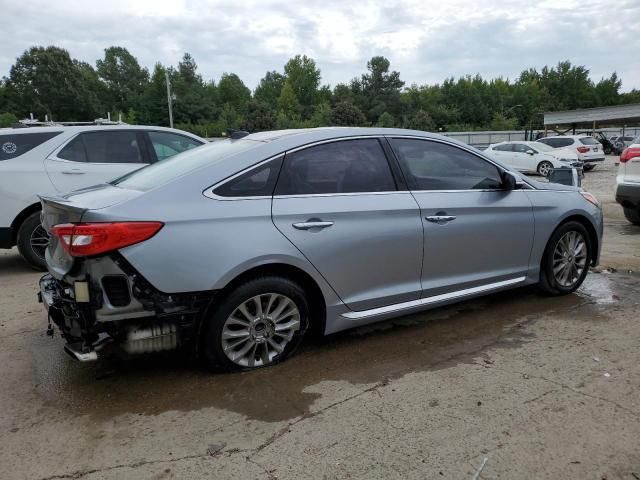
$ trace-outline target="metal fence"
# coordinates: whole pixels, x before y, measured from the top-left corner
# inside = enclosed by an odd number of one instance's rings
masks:
[[[491,144],[498,143],[504,141],[524,141],[527,131],[523,130],[518,131],[482,131],[460,132],[443,132],[443,135],[450,137],[481,149],[487,148]],[[602,132],[608,137],[615,135],[621,135],[623,132],[623,128],[602,128],[596,130]],[[640,136],[640,127],[626,127],[623,134],[635,137]],[[539,132],[545,130],[533,130],[534,137]],[[550,136],[556,134],[551,130],[547,132]],[[580,131],[578,128],[576,131]]]

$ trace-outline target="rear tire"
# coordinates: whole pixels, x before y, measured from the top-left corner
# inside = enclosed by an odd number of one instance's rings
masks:
[[[541,265],[539,287],[544,293],[555,296],[568,294],[574,292],[583,282],[588,272],[592,257],[592,248],[587,230],[580,222],[570,221],[558,227],[551,236],[546,246]]]
[[[586,164],[584,165],[583,166],[583,170],[586,171],[591,171],[597,166],[594,164]]]
[[[551,172],[554,167],[553,166],[550,162],[546,161],[542,161],[537,167],[537,173],[542,176],[547,177]]]
[[[23,258],[29,265],[32,268],[39,271],[43,271],[47,269],[44,253],[48,242],[48,235],[40,223],[40,210],[28,216],[22,223],[19,228],[17,234],[17,247],[19,252]]]
[[[627,220],[633,224],[636,225],[640,225],[640,207],[636,208],[628,208],[624,207],[623,210],[624,210],[624,214]]]
[[[203,329],[202,346],[202,358],[208,368],[214,371],[228,372],[254,369],[272,365],[282,361],[294,354],[298,348],[308,328],[310,307],[304,291],[297,283],[283,277],[269,276],[257,278],[241,285],[231,292],[210,312]]]

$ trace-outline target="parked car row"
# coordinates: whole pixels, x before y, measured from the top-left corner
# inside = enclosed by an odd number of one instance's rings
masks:
[[[251,369],[274,364],[292,355],[308,332],[331,333],[505,289],[535,284],[550,295],[568,294],[578,288],[599,257],[603,227],[602,211],[596,198],[579,188],[532,180],[485,153],[446,137],[417,131],[371,128],[320,128],[259,133],[208,144],[142,168],[110,182],[69,193],[42,195],[43,227],[52,234],[45,253],[49,273],[40,280],[40,297],[66,342],[65,350],[80,361],[95,360],[107,343],[133,353],[192,347],[213,370]]]
[[[158,127],[144,127],[124,125],[103,125],[99,126],[60,126],[0,129],[0,248],[11,248],[16,244],[23,258],[32,266],[39,269],[46,268],[44,255],[48,240],[48,234],[40,225],[41,202],[37,195],[50,195],[74,190],[105,182],[203,144],[206,140],[184,131]]]

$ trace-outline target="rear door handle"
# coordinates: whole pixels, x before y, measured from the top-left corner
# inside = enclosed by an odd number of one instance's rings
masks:
[[[424,218],[429,222],[438,223],[446,223],[454,220],[458,217],[451,215],[436,215],[432,216],[428,216]]]
[[[62,170],[61,174],[72,175],[79,175],[87,173],[83,171],[78,169],[72,169],[70,170]]]
[[[309,230],[314,228],[323,229],[331,226],[335,223],[331,221],[309,221],[305,222],[294,223],[292,226],[299,230]]]

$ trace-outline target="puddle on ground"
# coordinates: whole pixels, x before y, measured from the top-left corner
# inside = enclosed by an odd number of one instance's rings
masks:
[[[250,418],[266,421],[283,421],[306,413],[320,394],[305,391],[306,387],[328,380],[367,384],[398,378],[410,372],[447,368],[462,363],[472,363],[487,350],[497,348],[517,348],[533,338],[526,331],[525,324],[549,312],[558,311],[587,318],[601,318],[601,312],[614,302],[638,292],[638,276],[610,275],[591,273],[577,294],[561,297],[541,297],[531,288],[507,291],[418,314],[411,315],[323,338],[308,341],[299,354],[283,364],[248,373],[232,374],[211,374],[199,368],[185,356],[174,353],[145,356],[128,360],[106,357],[93,364],[79,364],[65,355],[59,335],[50,340],[41,333],[33,346],[36,390],[44,397],[47,404],[67,411],[71,414],[88,414],[98,419],[107,419],[123,413],[157,414],[170,410],[190,411],[208,407],[214,407],[243,414]]]

